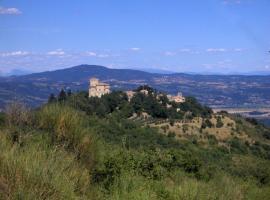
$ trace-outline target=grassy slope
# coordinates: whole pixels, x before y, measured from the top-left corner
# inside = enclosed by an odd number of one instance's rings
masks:
[[[51,105],[45,107],[38,111],[29,113],[30,117],[23,124],[17,121],[11,126],[2,126],[0,133],[0,199],[110,199],[250,199],[267,199],[270,194],[269,182],[263,185],[259,184],[255,176],[261,176],[262,180],[270,177],[264,173],[269,165],[269,161],[255,157],[249,154],[224,154],[214,149],[209,154],[191,144],[176,144],[165,136],[157,136],[156,132],[150,131],[146,128],[130,127],[135,124],[125,124],[108,119],[101,120],[95,117],[90,118],[83,113],[65,106]],[[210,163],[210,158],[203,158],[213,154],[212,163],[198,164],[195,157],[199,158],[200,162],[206,161]],[[149,144],[160,147],[152,150],[146,146]],[[211,173],[210,164],[215,164],[215,173]],[[14,134],[19,137],[14,142]],[[194,166],[200,167],[197,172]],[[261,174],[256,174],[256,172],[261,170]],[[142,141],[144,146],[139,146]],[[167,148],[168,145],[175,148]],[[175,155],[171,151],[176,151]],[[207,173],[211,177],[206,177]]]

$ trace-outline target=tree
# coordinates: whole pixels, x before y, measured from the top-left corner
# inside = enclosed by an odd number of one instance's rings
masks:
[[[66,92],[62,89],[59,94],[58,97],[58,101],[61,102],[65,101],[67,98]]]
[[[72,93],[71,89],[68,89],[67,91],[67,95],[69,98],[72,94]]]
[[[5,117],[8,127],[11,127],[16,126],[21,127],[28,124],[29,123],[31,123],[31,114],[30,109],[26,107],[26,105],[20,102],[13,102],[9,104],[8,104],[5,109]]]
[[[208,119],[206,119],[205,122],[207,127],[209,127],[209,128],[213,127],[213,126],[212,122]]]
[[[51,93],[48,100],[48,103],[53,103],[57,101],[56,97],[55,96],[53,93]]]
[[[218,116],[217,121],[216,127],[219,128],[223,127],[223,125],[224,125],[220,116]]]

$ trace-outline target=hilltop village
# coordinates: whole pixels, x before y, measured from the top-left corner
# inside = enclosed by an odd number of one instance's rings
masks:
[[[108,94],[111,92],[110,87],[110,85],[106,83],[100,82],[99,79],[95,78],[91,78],[90,80],[89,89],[89,97],[99,97],[99,98],[103,95]],[[185,102],[185,98],[180,92],[176,95],[167,95],[167,99],[168,98],[170,102],[183,103]],[[136,92],[131,90],[124,92],[127,94],[129,101],[131,100]],[[138,92],[144,93],[142,94],[148,95],[149,91],[145,89],[142,89]],[[160,97],[159,95],[158,97]]]

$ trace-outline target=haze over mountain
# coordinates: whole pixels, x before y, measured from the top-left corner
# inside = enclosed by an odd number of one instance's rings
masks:
[[[228,75],[204,75],[177,73],[171,74],[165,74],[151,73],[137,70],[127,69],[114,69],[101,66],[91,65],[80,65],[70,68],[31,74],[22,76],[4,77],[0,78],[0,101],[2,106],[14,99],[20,99],[31,105],[39,105],[47,100],[49,95],[53,93],[57,94],[63,88],[69,88],[74,91],[81,90],[88,90],[89,77],[96,77],[110,84],[114,90],[124,90],[133,89],[141,85],[147,84],[162,91],[173,94],[181,92],[186,96],[196,96],[201,103],[216,107],[264,107],[270,104],[270,76],[258,76]]]
[[[22,69],[12,69],[12,70],[8,72],[3,74],[5,76],[18,76],[30,74],[35,73],[33,71]]]

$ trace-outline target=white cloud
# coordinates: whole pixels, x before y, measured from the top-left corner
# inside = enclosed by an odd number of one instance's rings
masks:
[[[134,47],[129,49],[132,51],[140,51],[141,49],[142,48]]]
[[[15,8],[8,8],[0,7],[0,14],[3,15],[18,15],[22,13],[19,9]]]
[[[49,55],[56,56],[60,56],[65,55],[65,52],[61,49],[56,49],[58,50],[48,52],[47,54]]]
[[[180,49],[174,52],[175,51],[168,51],[164,52],[164,55],[169,56],[174,56],[180,53],[192,53],[190,54],[195,53],[197,52],[195,51],[191,51],[193,50],[186,48],[182,48],[184,49]]]
[[[246,50],[242,48],[236,48],[234,49],[233,50],[233,51],[237,52],[241,52]]]
[[[243,2],[240,0],[224,0],[221,2],[225,5],[236,4],[240,4]]]
[[[176,54],[177,53],[173,52],[168,51],[164,53],[166,56],[175,56]]]
[[[228,51],[224,48],[209,48],[205,51],[210,52],[225,52]]]
[[[85,55],[90,57],[105,58],[110,57],[110,55],[109,54],[105,54],[99,53],[101,54],[91,51],[87,51],[89,52],[85,52]]]
[[[0,56],[4,57],[19,56],[23,56],[31,54],[30,53],[26,51],[16,51],[12,52],[8,52],[0,53]]]
[[[94,52],[89,51],[91,52],[86,52],[87,57],[88,56],[95,57],[98,55],[96,54],[98,53]]]

